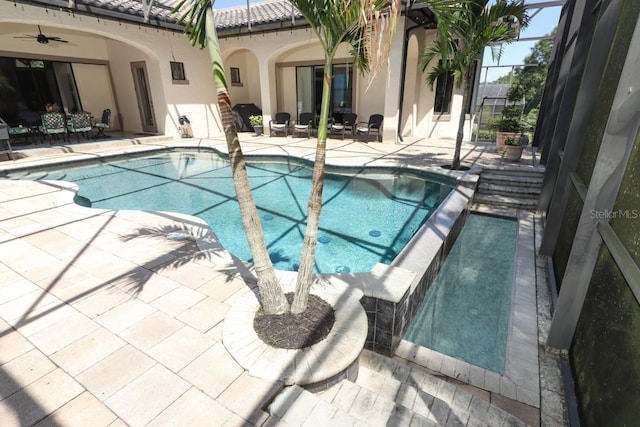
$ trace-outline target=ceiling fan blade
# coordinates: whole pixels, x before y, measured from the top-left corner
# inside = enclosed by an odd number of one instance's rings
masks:
[[[53,41],[65,43],[68,43],[68,41],[64,40],[59,37],[55,36],[51,37],[46,37],[49,39],[47,40]]]
[[[15,36],[12,38],[37,38],[37,36],[31,35],[26,35],[22,36]]]

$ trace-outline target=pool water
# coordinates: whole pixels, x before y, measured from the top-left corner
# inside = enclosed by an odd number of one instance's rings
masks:
[[[495,372],[504,374],[517,236],[518,221],[488,216],[471,214],[425,297],[406,333],[404,339]]]
[[[147,157],[108,161],[93,165],[31,173],[27,178],[65,180],[79,184],[77,203],[97,208],[172,211],[197,216],[209,224],[225,248],[242,260],[252,261],[240,216],[229,161],[212,152],[165,152]],[[390,263],[451,190],[451,183],[442,178],[442,183],[427,181],[423,178],[388,170],[384,173],[361,170],[356,174],[326,173],[315,270],[322,273],[367,272],[378,262]],[[269,253],[276,268],[297,271],[302,245],[312,170],[297,161],[284,159],[277,161],[247,161],[247,168],[254,198],[260,215]]]

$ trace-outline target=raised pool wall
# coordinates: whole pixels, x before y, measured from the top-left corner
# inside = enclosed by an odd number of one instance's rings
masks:
[[[361,302],[368,317],[368,333],[364,348],[392,357],[436,276],[441,266],[467,220],[478,179],[478,175],[466,175],[458,179],[458,184],[450,193],[402,251],[390,265],[378,264],[368,273],[343,274],[338,277],[333,275],[332,280],[339,280],[361,288],[364,294]]]

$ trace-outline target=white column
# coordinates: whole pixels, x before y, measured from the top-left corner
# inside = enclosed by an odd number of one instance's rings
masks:
[[[275,67],[275,62],[264,55],[258,55],[259,72],[260,80],[261,105],[264,124],[264,130],[265,134],[268,134],[268,126],[269,122],[275,116],[277,107],[277,87]]]
[[[396,32],[393,37],[389,60],[389,67],[388,84],[386,85],[385,98],[383,132],[383,141],[398,143],[399,108],[401,100],[401,82],[404,71],[402,68],[404,49],[404,33],[406,20],[402,19],[398,21]]]

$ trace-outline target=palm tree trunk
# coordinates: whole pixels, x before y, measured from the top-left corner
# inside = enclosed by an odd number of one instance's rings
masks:
[[[312,186],[307,209],[307,220],[300,265],[298,272],[294,299],[291,309],[292,313],[301,313],[306,310],[310,288],[313,282],[313,274],[320,216],[322,205],[326,152],[326,142],[328,130],[328,118],[332,81],[332,57],[327,55],[324,69],[324,79],[320,118],[318,129],[318,137],[312,179]]]
[[[466,70],[464,79],[462,83],[463,89],[463,96],[461,110],[456,138],[456,142],[453,161],[451,169],[456,170],[460,168],[460,163],[461,147],[463,138],[464,126],[470,95],[471,75],[469,70]]]
[[[288,312],[289,306],[278,280],[267,250],[257,208],[253,199],[243,154],[239,141],[228,90],[216,31],[212,9],[208,8],[207,13],[206,26],[207,44],[211,56],[214,78],[217,90],[217,97],[226,139],[230,160],[234,184],[239,204],[241,217],[254,262],[260,295],[260,300],[262,307],[266,314],[280,314]]]

